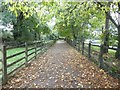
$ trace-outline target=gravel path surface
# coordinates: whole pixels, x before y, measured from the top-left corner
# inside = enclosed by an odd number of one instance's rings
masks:
[[[33,61],[29,66],[24,68],[17,73],[10,79],[7,85],[3,86],[5,88],[100,88],[98,87],[104,88],[108,88],[112,87],[113,88],[117,88],[119,85],[118,80],[113,78],[108,75],[102,70],[100,69],[91,62],[86,58],[78,52],[75,50],[64,41],[60,40],[62,41],[57,41],[55,45],[52,46],[49,50],[36,60]]]

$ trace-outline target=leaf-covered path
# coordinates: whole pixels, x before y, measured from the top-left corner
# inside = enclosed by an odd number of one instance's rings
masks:
[[[78,52],[70,46],[64,41],[56,41],[58,42],[49,49],[49,50],[36,60],[33,61],[29,66],[24,68],[17,73],[9,80],[8,84],[3,87],[16,88],[20,87],[25,88],[61,88],[59,87],[68,88],[92,88],[99,87],[103,88],[112,87],[114,88],[119,86],[118,80],[113,78],[108,75],[102,70],[100,69],[94,64],[88,60]]]

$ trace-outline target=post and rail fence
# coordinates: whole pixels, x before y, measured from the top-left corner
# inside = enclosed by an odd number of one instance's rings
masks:
[[[83,40],[82,42],[78,41],[79,42],[76,41],[75,45],[72,44],[74,44],[72,40],[70,40],[66,39],[67,43],[76,49],[80,52],[83,53],[81,54],[87,56],[90,61],[92,58],[92,62],[93,60],[96,64],[97,62],[97,64],[100,68],[104,69],[104,66],[107,65],[108,67],[112,67],[110,66],[112,65],[105,60],[104,61],[103,52],[102,48],[103,50],[103,45],[96,45],[92,44],[91,40],[89,43],[85,43]],[[98,47],[99,47],[99,51],[93,50],[92,49],[93,46]],[[117,48],[109,47],[110,50],[117,50]],[[93,52],[97,52],[95,56]]]
[[[38,42],[26,43],[23,45],[22,44],[22,48],[24,48],[24,50],[13,54],[8,56],[7,54],[7,50],[9,50],[9,47],[8,49],[6,44],[4,44],[3,43],[2,48],[1,50],[2,54],[2,58],[0,60],[0,64],[1,62],[2,68],[0,70],[2,78],[2,84],[6,84],[10,76],[15,73],[15,71],[19,69],[23,66],[27,66],[32,60],[37,58],[38,54],[39,56],[41,52],[42,54],[46,48],[47,51],[47,48],[51,46],[52,44],[53,46],[54,41],[52,40],[53,41],[45,42],[40,42],[42,41]],[[9,61],[9,59],[11,59],[19,55],[22,55],[20,58],[14,61],[14,58],[12,61],[14,62],[8,63]],[[18,64],[18,67],[15,68],[9,71],[8,70],[8,69],[18,63],[20,63],[22,60],[22,64],[20,65]]]

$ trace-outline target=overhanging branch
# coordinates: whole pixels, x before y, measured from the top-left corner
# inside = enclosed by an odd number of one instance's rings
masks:
[[[117,27],[118,27],[118,26],[115,21],[110,15],[111,14],[106,14],[110,17],[109,18],[113,24]]]
[[[111,16],[109,12],[108,14],[107,11],[105,9],[105,13],[107,13],[107,14],[109,17],[109,18],[113,24],[117,27],[118,27],[117,23],[115,21]],[[104,5],[100,2],[95,2],[100,5],[100,7],[106,6]],[[99,7],[99,9],[100,9],[100,8]]]

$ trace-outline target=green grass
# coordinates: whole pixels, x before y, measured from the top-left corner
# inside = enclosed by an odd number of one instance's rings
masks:
[[[7,50],[7,57],[15,54],[21,52],[25,50],[25,49],[23,46],[22,48],[18,48],[10,49]],[[23,57],[25,57],[25,53],[23,53],[21,54],[16,56],[9,59],[7,59],[7,65],[12,63],[13,62],[14,62]],[[25,59],[23,59],[23,60],[13,65],[8,68],[7,67],[8,74],[10,72],[22,64],[25,63]],[[27,53],[29,54],[35,51],[35,49],[31,50]],[[29,59],[34,56],[36,55],[34,54],[31,55],[27,58]],[[0,57],[2,57],[2,53],[0,51]],[[0,68],[2,68],[2,63],[0,63]],[[2,75],[1,76],[2,71],[1,73],[0,71],[0,79]],[[31,48],[33,47],[28,47]]]
[[[116,50],[108,49],[108,53],[112,55],[115,54]],[[100,52],[100,47],[94,46],[92,46],[92,50],[94,50]]]
[[[2,52],[0,50],[0,60],[2,57]],[[0,61],[0,70],[2,67],[2,63]],[[0,79],[2,76],[2,71],[0,71]]]
[[[2,52],[0,50],[0,60],[2,57]]]
[[[114,77],[119,79],[120,81],[120,77],[119,73],[116,72],[119,71],[120,69],[118,64],[110,66],[108,65],[107,67],[104,63],[104,70],[108,73]],[[103,59],[109,63],[109,62],[112,63],[110,62],[118,63],[120,62],[115,59],[115,54],[116,50],[108,49],[108,53],[106,54],[104,54],[103,58],[105,58]],[[92,51],[91,49],[92,54],[95,54],[93,55],[99,57],[100,47],[95,46],[91,46],[92,48],[91,47]],[[99,64],[98,58],[97,60],[93,57],[91,57],[91,59],[96,65],[100,65]],[[88,48],[88,46],[86,46],[84,47]]]
[[[7,57],[15,54],[20,52],[25,51],[25,47],[21,47],[19,48],[8,49],[6,52],[7,52]],[[7,59],[7,65],[12,64],[10,63],[14,62],[23,57],[25,57],[25,53],[23,53],[21,54],[16,56],[9,59]],[[16,63],[16,64],[13,65],[8,68],[7,69],[7,73],[8,73],[12,71],[16,68],[23,64],[24,62],[25,64],[25,59],[21,60],[21,61]],[[37,50],[41,48],[42,50],[43,51],[38,51],[37,54],[40,52],[40,53],[44,52],[47,48],[42,49],[42,47],[38,47],[40,48],[37,48]],[[50,44],[47,44],[51,46],[53,42],[54,44],[53,40],[49,40],[51,41],[47,41],[44,43],[48,43]],[[35,56],[35,53],[31,55],[28,57],[28,60],[34,56]],[[35,49],[31,50],[27,53],[29,54],[35,51]],[[0,50],[0,60],[2,57],[2,53]],[[0,79],[2,77],[2,73],[0,70]],[[33,48],[33,46],[29,46],[28,49]],[[0,68],[2,68],[2,64],[0,61]]]
[[[104,56],[104,60],[108,61],[112,62],[111,61],[115,60],[115,54],[116,50],[108,49],[108,53],[103,55],[106,55]],[[100,47],[94,46],[92,46],[92,52],[97,51],[97,56],[98,54],[99,55],[100,49]],[[99,57],[99,56],[98,56],[98,57]]]

